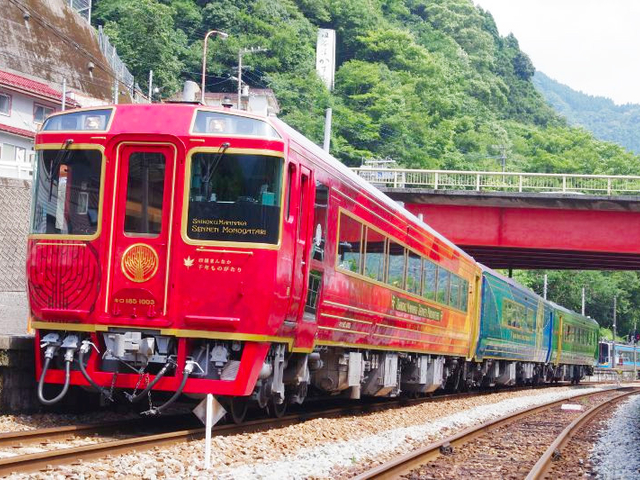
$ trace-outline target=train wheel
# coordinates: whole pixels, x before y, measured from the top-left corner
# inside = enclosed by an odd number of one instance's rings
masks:
[[[247,413],[250,399],[250,396],[246,396],[244,397],[234,397],[229,400],[229,412],[234,423],[237,424],[241,424],[243,423]]]
[[[286,400],[281,403],[282,404],[277,404],[275,401],[275,397],[272,397],[270,401],[269,402],[269,407],[271,412],[273,416],[277,418],[281,418],[283,417],[285,413],[287,408],[287,404]]]

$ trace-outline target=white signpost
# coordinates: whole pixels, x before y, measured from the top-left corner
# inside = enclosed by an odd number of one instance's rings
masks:
[[[316,57],[316,68],[317,72],[329,90],[332,90],[334,85],[335,67],[335,57],[336,39],[335,30],[329,29],[319,29],[318,33]]]
[[[209,469],[211,465],[211,439],[212,427],[226,414],[226,410],[222,406],[213,396],[212,394],[207,394],[206,398],[201,401],[194,409],[193,412],[201,421],[205,426],[205,443],[204,468]]]

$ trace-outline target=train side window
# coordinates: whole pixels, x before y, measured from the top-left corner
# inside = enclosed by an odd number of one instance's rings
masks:
[[[163,201],[165,180],[165,166],[166,160],[163,154],[155,152],[134,152],[129,156],[126,203],[126,211],[124,223],[124,230],[126,234],[141,235],[158,235],[161,230]]]
[[[450,274],[450,284],[449,305],[454,308],[459,309],[460,307],[459,303],[460,299],[460,278],[454,274]]]
[[[432,300],[436,300],[437,282],[437,275],[438,267],[434,263],[430,261],[425,259],[423,266],[423,283],[422,296],[427,299]]]
[[[409,251],[407,261],[407,271],[406,288],[408,292],[420,295],[421,289],[422,261],[422,258],[416,253],[412,251]]]
[[[532,331],[535,330],[535,310],[531,308],[527,308],[526,313],[527,311],[527,326],[528,330]]]
[[[388,254],[388,262],[387,283],[392,286],[399,288],[404,288],[403,281],[404,281],[405,263],[405,248],[393,241],[389,239]]]
[[[320,261],[324,259],[325,252],[327,217],[328,208],[329,188],[325,185],[316,180],[314,209],[313,238],[313,259]]]
[[[290,164],[288,169],[287,182],[287,190],[288,188],[287,196],[286,215],[286,219],[289,220],[292,218],[291,203],[293,186],[293,182],[295,175],[296,168],[294,164]]]
[[[439,303],[446,304],[448,303],[449,286],[450,276],[450,272],[445,269],[438,267],[438,277],[437,294],[436,299]]]
[[[361,248],[363,232],[363,227],[361,223],[345,214],[341,213],[340,216],[339,243],[338,248],[338,267],[352,272],[359,273],[361,264]]]
[[[384,271],[385,245],[386,237],[382,234],[370,228],[367,228],[366,237],[364,275],[374,280],[382,282],[384,281]]]
[[[469,282],[463,279],[462,278],[461,293],[461,305],[460,309],[466,312],[468,308],[469,286]]]

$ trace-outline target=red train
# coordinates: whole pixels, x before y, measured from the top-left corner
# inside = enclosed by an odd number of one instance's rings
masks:
[[[250,399],[280,416],[288,402],[302,403],[310,389],[328,394],[384,396],[432,391],[444,384],[458,385],[462,366],[473,357],[477,341],[481,271],[474,260],[279,119],[191,104],[125,105],[63,112],[49,117],[36,137],[37,162],[27,270],[32,321],[40,346],[36,360],[41,401],[52,404],[64,396],[69,385],[92,386],[110,399],[118,389],[136,403],[150,392],[168,392],[169,400],[151,410],[158,413],[182,394],[198,397],[211,392],[228,405],[236,420],[242,419]],[[63,384],[62,391],[47,399],[44,384]],[[437,273],[440,279],[437,291],[428,292],[429,278]]]

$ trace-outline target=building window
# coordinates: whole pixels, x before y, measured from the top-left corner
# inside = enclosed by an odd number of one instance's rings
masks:
[[[34,123],[43,123],[46,118],[54,111],[53,108],[37,104],[34,104]]]
[[[7,94],[0,92],[0,112],[1,114],[10,115],[11,109],[11,96]]]
[[[25,148],[10,144],[6,143],[0,145],[0,160],[12,162],[27,163],[28,158],[27,157]]]

